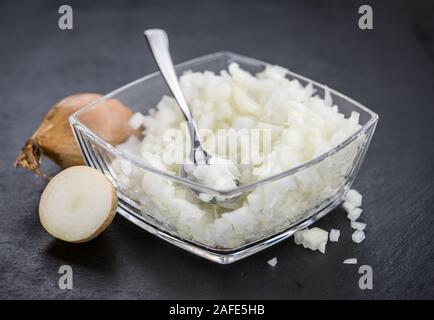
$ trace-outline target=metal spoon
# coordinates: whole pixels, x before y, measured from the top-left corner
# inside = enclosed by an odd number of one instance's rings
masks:
[[[165,81],[171,91],[181,110],[186,121],[188,128],[191,144],[191,150],[186,162],[180,166],[179,177],[192,179],[188,172],[192,172],[186,166],[198,166],[198,162],[209,164],[212,157],[205,149],[202,144],[199,136],[197,126],[193,118],[189,107],[180,87],[170,54],[168,37],[165,31],[160,29],[150,29],[143,31],[154,58]],[[210,203],[222,203],[234,200],[237,196],[228,198],[220,197],[212,197],[210,200],[209,197],[200,197],[200,192],[196,190],[190,190],[203,201]]]

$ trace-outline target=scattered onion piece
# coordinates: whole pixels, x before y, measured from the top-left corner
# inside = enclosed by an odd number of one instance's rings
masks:
[[[351,221],[351,227],[354,229],[362,231],[365,229],[367,224],[365,223],[355,221]]]
[[[340,235],[340,230],[335,229],[331,229],[329,234],[329,238],[330,242],[338,242]]]
[[[316,250],[320,250],[320,252],[325,253],[325,246],[328,240],[328,232],[317,227],[310,229],[303,232],[303,240],[302,244],[304,248],[308,248],[314,251]]]
[[[266,262],[271,266],[274,267],[276,266],[278,262],[276,257],[275,257],[271,259]]]
[[[318,249],[321,253],[325,254],[326,248],[326,243],[328,242],[323,242],[319,245]]]
[[[346,200],[347,201],[352,203],[356,206],[354,207],[359,207],[362,205],[362,201],[363,197],[362,196],[358,191],[354,189],[350,189],[347,193],[345,198]]]
[[[357,264],[357,258],[347,258],[349,259],[345,259],[343,262],[343,264]]]
[[[365,234],[364,232],[360,230],[356,230],[352,235],[352,241],[356,243],[361,243],[365,238]]]
[[[359,219],[361,214],[363,211],[363,209],[359,208],[354,208],[350,210],[347,216],[347,218],[354,222],[355,221]]]
[[[307,228],[302,230],[301,230],[294,233],[294,241],[296,245],[298,245],[302,244],[303,240],[303,233],[308,230]]]

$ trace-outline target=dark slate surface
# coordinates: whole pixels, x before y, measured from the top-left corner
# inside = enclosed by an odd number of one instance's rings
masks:
[[[0,189],[0,298],[52,298],[61,299],[102,298],[164,299],[171,298],[296,298],[434,298],[434,124],[434,45],[433,6],[427,1],[369,1],[374,7],[374,31],[360,31],[357,26],[359,2],[341,1],[135,1],[69,1],[75,13],[74,31],[64,32],[57,28],[57,8],[62,2],[48,1],[0,1],[0,144],[1,148]],[[255,256],[229,266],[220,266],[190,255],[148,234],[119,216],[103,235],[90,243],[78,245],[64,243],[49,236],[38,223],[37,206],[45,182],[26,172],[12,169],[13,161],[22,144],[31,134],[50,105],[68,94],[85,91],[107,92],[156,69],[140,34],[146,27],[165,27],[171,36],[174,60],[178,62],[215,51],[229,50],[279,64],[340,90],[376,111],[381,117],[373,142],[355,185],[364,195],[364,221],[368,222],[367,239],[360,246],[351,242],[348,221],[341,209],[335,210],[317,224],[322,228],[340,228],[343,232],[341,243],[329,245],[327,255],[304,250],[288,240]],[[363,291],[358,288],[358,266],[344,266],[341,261],[350,257],[358,257],[360,264],[370,264],[374,272],[374,290]],[[64,264],[72,265],[74,272],[74,290],[63,291],[58,288],[58,268]],[[265,261],[275,256],[280,261],[275,269],[269,267]],[[55,166],[47,164],[46,169],[55,173]]]

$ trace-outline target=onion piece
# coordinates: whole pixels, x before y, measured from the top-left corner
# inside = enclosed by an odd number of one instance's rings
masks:
[[[349,201],[345,201],[342,205],[343,209],[348,213],[350,213],[354,208],[358,208],[357,207],[356,203]]]
[[[365,239],[365,235],[364,231],[358,230],[356,230],[352,235],[352,241],[356,243],[360,243]]]
[[[209,194],[205,193],[200,193],[199,196],[200,199],[205,202],[210,202],[213,198],[213,196]]]
[[[302,244],[303,240],[303,233],[308,230],[307,228],[302,230],[301,230],[294,233],[294,241],[296,245],[298,245]]]
[[[361,214],[363,210],[360,208],[354,208],[352,209],[351,209],[347,216],[347,218],[351,220],[351,221],[355,221],[359,219]]]
[[[329,235],[329,240],[332,242],[338,242],[340,235],[340,230],[335,229],[331,229]]]
[[[366,223],[359,222],[355,221],[351,221],[351,227],[354,229],[362,231],[366,228]]]
[[[274,267],[276,266],[278,262],[276,257],[275,257],[271,259],[266,262],[271,266]]]
[[[303,241],[302,243],[304,248],[308,248],[314,251],[320,249],[320,246],[323,251],[325,251],[325,244],[327,243],[328,239],[328,232],[317,227],[310,229],[303,232]]]
[[[350,189],[347,193],[345,198],[346,200],[347,201],[355,205],[355,207],[360,207],[362,204],[362,196],[358,191],[354,189]]]
[[[321,253],[325,254],[326,248],[326,242],[321,242],[318,248],[318,249]]]
[[[357,264],[357,258],[347,258],[349,259],[345,259],[343,262],[343,264]]]

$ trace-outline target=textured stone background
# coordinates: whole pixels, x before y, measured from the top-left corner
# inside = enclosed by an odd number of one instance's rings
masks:
[[[67,32],[57,29],[59,1],[0,1],[0,192],[0,298],[55,298],[59,299],[98,298],[141,298],[145,299],[192,298],[434,298],[434,125],[434,7],[427,1],[367,1],[374,7],[374,31],[360,31],[357,26],[359,1],[116,1],[67,1],[74,9],[74,30]],[[355,185],[364,195],[364,221],[368,222],[367,239],[359,246],[350,241],[351,232],[343,211],[337,208],[317,224],[322,227],[342,229],[341,243],[329,245],[327,255],[304,250],[288,240],[255,256],[229,266],[219,266],[188,254],[154,237],[119,216],[99,239],[86,244],[74,245],[55,240],[46,233],[38,222],[37,205],[45,182],[21,170],[14,170],[12,164],[22,144],[32,133],[51,104],[69,94],[86,91],[105,93],[156,69],[142,38],[142,31],[150,26],[166,28],[171,38],[175,63],[215,51],[229,50],[282,65],[341,91],[373,109],[381,118],[370,149]],[[374,272],[374,290],[364,292],[358,288],[358,267],[342,265],[343,259],[356,256],[360,263],[372,265]],[[58,290],[58,267],[69,263],[74,268],[74,289],[69,291]],[[265,261],[276,256],[280,263],[272,270]],[[53,173],[58,169],[47,162],[44,168]]]

